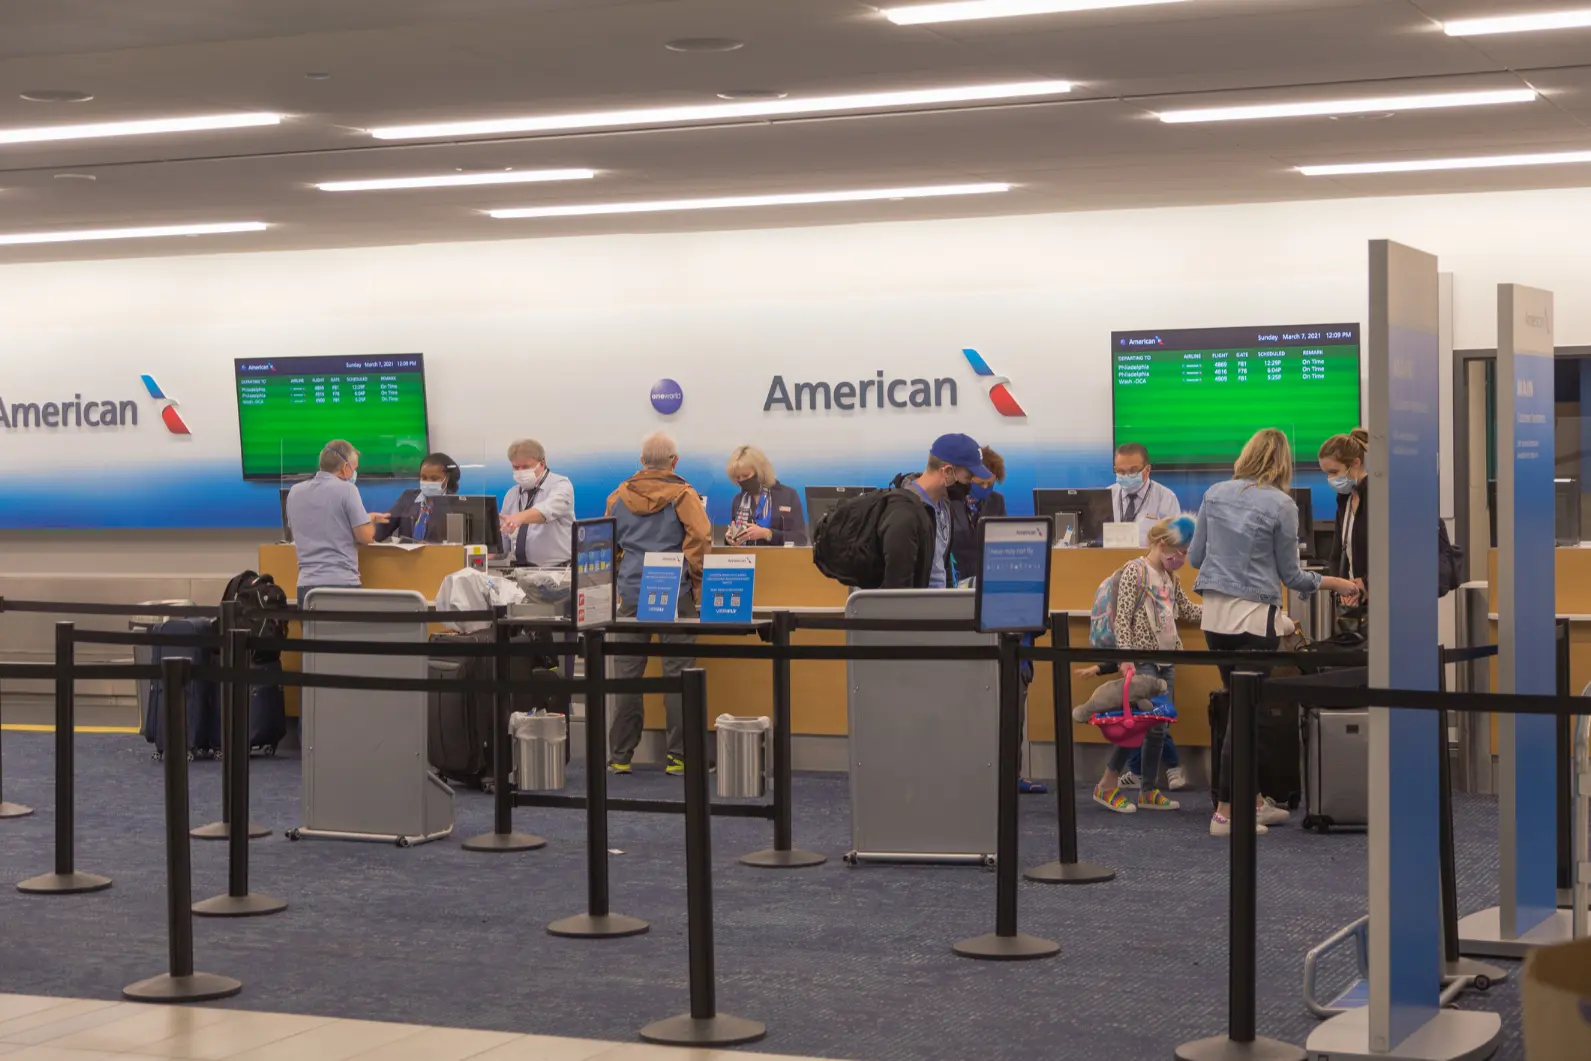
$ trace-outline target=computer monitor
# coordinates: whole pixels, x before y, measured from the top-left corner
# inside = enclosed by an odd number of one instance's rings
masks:
[[[1298,511],[1298,528],[1297,532],[1301,558],[1310,559],[1314,557],[1314,525],[1312,505],[1312,489],[1307,487],[1291,487],[1290,492]]]
[[[805,490],[805,499],[809,541],[815,533],[815,529],[821,518],[843,501],[874,491],[876,487],[864,486],[807,486]]]
[[[463,545],[485,545],[491,553],[500,549],[499,500],[495,495],[445,495],[433,499],[431,522],[441,525],[445,540],[448,515],[463,514],[465,525]]]
[[[1056,518],[1057,541],[1061,540],[1063,523],[1059,517],[1070,515],[1074,520],[1077,531],[1075,545],[1102,545],[1104,524],[1113,521],[1114,512],[1109,488],[1065,489],[1040,489],[1032,491],[1035,515]]]

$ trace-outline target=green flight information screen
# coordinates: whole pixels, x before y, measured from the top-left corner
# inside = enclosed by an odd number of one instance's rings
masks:
[[[429,448],[423,356],[416,354],[357,357],[297,357],[266,359],[234,359],[244,478],[261,480],[315,474],[324,444],[335,439],[347,439],[360,453],[359,474],[371,478],[415,477]]]
[[[1231,465],[1254,432],[1269,426],[1287,433],[1298,464],[1312,463],[1321,444],[1331,436],[1360,426],[1360,326],[1354,324],[1200,329],[1156,332],[1115,332],[1112,336],[1115,445],[1134,442],[1147,446],[1153,464],[1162,467],[1201,467]]]

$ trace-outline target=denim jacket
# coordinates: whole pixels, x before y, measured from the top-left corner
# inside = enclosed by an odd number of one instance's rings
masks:
[[[1285,491],[1243,479],[1234,479],[1216,484],[1205,494],[1200,508],[1196,531],[1189,550],[1189,560],[1198,570],[1194,589],[1201,594],[1209,592],[1276,606],[1282,605],[1279,584],[1307,598],[1320,589],[1321,575],[1300,569],[1297,544],[1298,514],[1295,502]]]

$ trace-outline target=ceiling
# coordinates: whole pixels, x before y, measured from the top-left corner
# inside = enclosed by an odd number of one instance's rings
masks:
[[[1147,7],[902,28],[854,0],[91,0],[0,0],[0,128],[262,110],[291,116],[277,127],[0,147],[0,233],[228,221],[268,221],[265,233],[0,248],[1,262],[816,224],[1097,209],[1573,186],[1591,184],[1591,165],[1317,179],[1292,172],[1300,164],[1591,148],[1591,30],[1452,39],[1438,29],[1441,20],[1558,5],[1517,0],[1201,0]],[[764,88],[799,96],[1053,78],[1074,81],[1075,91],[1059,100],[682,128],[398,144],[374,140],[365,130],[380,125],[718,101],[719,91]],[[607,217],[493,221],[485,208],[969,182],[1011,181],[1007,195]],[[1523,86],[1543,92],[1538,102],[1348,119],[1314,118],[1167,126],[1151,116],[1164,107]],[[313,188],[317,181],[567,165],[598,169],[596,180],[520,186],[330,194]],[[730,52],[671,52],[665,41],[702,36],[738,38],[745,46]],[[38,104],[19,97],[39,88],[88,91],[92,102]]]

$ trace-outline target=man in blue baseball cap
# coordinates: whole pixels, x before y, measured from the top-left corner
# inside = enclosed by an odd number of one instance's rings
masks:
[[[921,505],[889,505],[880,519],[879,531],[885,571],[882,588],[947,588],[950,565],[951,516],[946,491],[951,485],[968,483],[973,479],[989,479],[993,476],[983,464],[980,445],[966,434],[945,434],[933,442],[925,471],[904,483],[901,489],[916,496]]]

